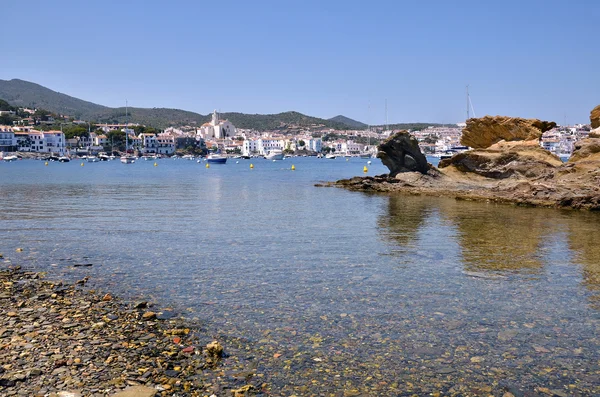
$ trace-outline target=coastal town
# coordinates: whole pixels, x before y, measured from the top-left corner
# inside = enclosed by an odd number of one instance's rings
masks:
[[[222,119],[216,109],[211,116],[211,121],[199,126],[172,126],[161,131],[134,123],[96,124],[88,121],[63,119],[58,121],[50,116],[44,120],[34,119],[37,109],[21,108],[20,112],[31,116],[14,121],[13,125],[0,125],[0,150],[6,158],[12,153],[42,154],[71,157],[82,156],[95,156],[124,152],[141,156],[169,156],[191,154],[205,155],[211,152],[252,157],[263,157],[278,154],[319,156],[324,155],[375,157],[378,143],[398,131],[379,126],[362,129],[335,130],[318,125],[308,127],[290,126],[283,130],[265,131],[238,128],[227,119]],[[445,126],[431,126],[419,130],[409,131],[418,141],[422,152],[430,156],[444,157],[469,149],[460,143],[464,122]],[[573,150],[574,143],[589,136],[590,125],[577,124],[572,126],[558,126],[544,133],[540,141],[541,147],[561,157],[568,157]],[[89,131],[78,136],[68,137],[62,129],[63,125],[77,125],[87,127]],[[61,130],[45,130],[39,127],[60,124]],[[127,144],[115,139],[115,131],[125,136]],[[1,111],[0,116],[9,114],[15,111]]]

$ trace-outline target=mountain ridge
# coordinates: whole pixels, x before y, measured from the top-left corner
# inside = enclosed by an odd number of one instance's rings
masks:
[[[211,119],[211,114],[204,115],[187,110],[168,108],[147,108],[127,107],[127,117],[125,107],[112,108],[70,96],[50,89],[39,84],[19,79],[0,80],[0,98],[15,106],[41,108],[55,113],[67,115],[79,119],[88,120],[98,123],[123,123],[127,121],[160,128],[165,128],[171,126],[194,125],[199,126]],[[317,125],[327,128],[342,130],[348,129],[348,125],[334,121],[306,115],[293,111],[289,111],[276,114],[248,114],[237,112],[221,113],[221,117],[227,119],[239,128],[263,130],[269,130],[285,128],[290,126],[307,127]]]

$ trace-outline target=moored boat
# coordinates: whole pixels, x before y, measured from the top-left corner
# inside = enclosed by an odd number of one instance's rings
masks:
[[[267,155],[265,155],[265,159],[270,160],[283,160],[284,156],[283,152],[279,150],[271,150],[273,151],[269,151]]]
[[[208,163],[215,164],[225,164],[227,160],[227,156],[219,153],[212,153],[207,156],[206,160]]]

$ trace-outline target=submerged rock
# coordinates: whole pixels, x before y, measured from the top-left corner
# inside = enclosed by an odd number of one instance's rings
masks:
[[[466,121],[467,124],[462,133],[461,144],[477,149],[487,148],[502,140],[507,141],[518,141],[539,140],[544,132],[556,127],[556,123],[534,119],[515,118],[506,116],[487,116],[480,118],[472,118]]]
[[[416,171],[426,175],[430,167],[425,156],[422,153],[418,145],[418,141],[406,131],[402,131],[393,135],[378,146],[378,152],[377,157],[381,159],[383,163],[390,171],[390,176],[393,177],[402,172],[412,172]]]

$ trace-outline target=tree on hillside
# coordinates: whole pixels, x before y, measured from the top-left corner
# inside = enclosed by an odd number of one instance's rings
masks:
[[[13,111],[16,109],[9,104],[9,103],[4,100],[0,99],[0,111]]]
[[[88,137],[89,135],[87,126],[79,125],[69,125],[67,126],[63,126],[63,132],[65,136],[66,139],[71,139],[75,137]]]

